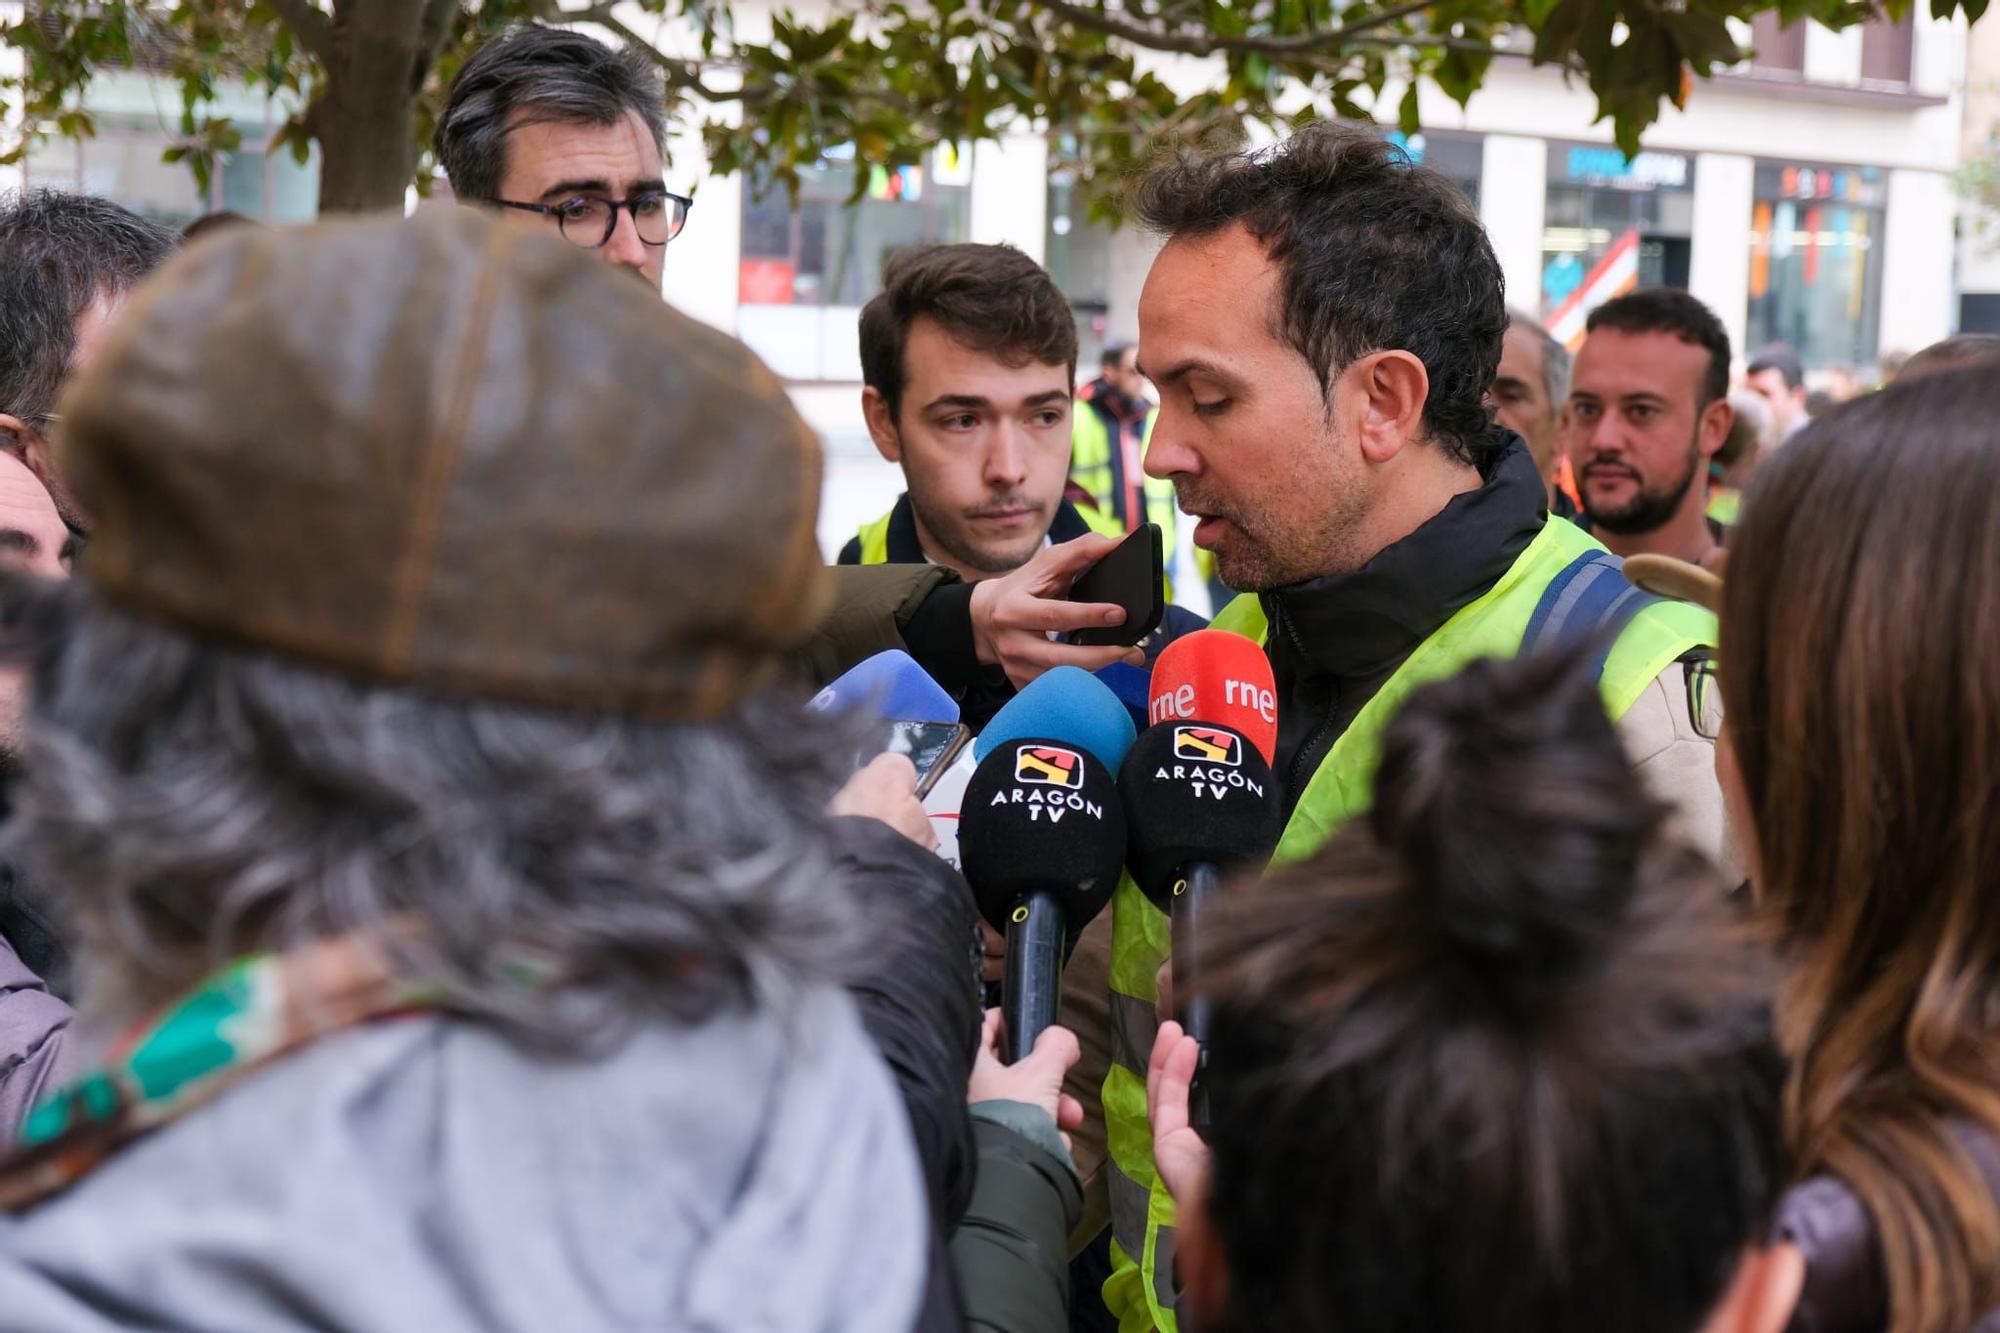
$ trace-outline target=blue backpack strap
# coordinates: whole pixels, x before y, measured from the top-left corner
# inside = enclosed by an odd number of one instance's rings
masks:
[[[1640,589],[1624,578],[1621,559],[1603,550],[1589,551],[1564,568],[1547,586],[1527,626],[1520,651],[1523,656],[1539,651],[1558,651],[1589,641],[1594,672],[1600,673],[1621,630],[1644,608],[1664,599]]]

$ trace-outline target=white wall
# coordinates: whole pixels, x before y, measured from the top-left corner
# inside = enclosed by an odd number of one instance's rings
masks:
[[[1861,77],[1863,28],[1858,25],[1836,32],[1815,22],[1808,22],[1806,32],[1803,75],[1806,81],[1842,85],[1855,85]]]
[[[1510,304],[1531,314],[1540,309],[1548,148],[1542,139],[1493,134],[1483,139],[1480,212],[1502,270]]]
[[[1107,247],[1108,277],[1106,291],[1107,297],[1106,340],[1108,344],[1136,342],[1138,337],[1137,307],[1146,278],[1162,244],[1160,237],[1137,225],[1127,224],[1114,231]]]
[[[1046,246],[1048,170],[1046,141],[1038,135],[1012,134],[998,141],[986,141],[975,144],[969,202],[969,241],[1012,244],[1038,262],[1044,261]]]
[[[1746,324],[1750,263],[1747,239],[1754,198],[1754,159],[1734,154],[1703,153],[1696,156],[1689,290],[1719,316],[1738,355],[1745,351]]]
[[[1953,224],[1957,202],[1950,178],[1936,171],[1896,170],[1889,173],[1879,346],[1885,351],[1914,351],[1949,334],[1955,315],[1952,290]]]

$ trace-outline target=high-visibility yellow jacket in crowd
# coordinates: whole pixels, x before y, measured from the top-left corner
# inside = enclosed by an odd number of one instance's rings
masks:
[[[1491,590],[1458,611],[1409,655],[1330,747],[1299,799],[1273,857],[1274,865],[1310,857],[1343,823],[1367,809],[1382,729],[1416,687],[1454,673],[1479,657],[1518,655],[1533,630],[1539,642],[1553,609],[1566,616],[1569,604],[1606,602],[1631,591],[1605,548],[1568,521],[1551,518]],[[1122,1333],[1174,1329],[1174,1204],[1156,1178],[1146,1100],[1146,1069],[1156,1028],[1157,971],[1170,953],[1169,918],[1150,903],[1127,875],[1115,894],[1111,1014],[1113,1063],[1102,1091],[1110,1154],[1113,1273],[1103,1291]],[[1600,682],[1609,715],[1620,719],[1671,665],[1694,650],[1715,645],[1717,627],[1710,612],[1683,602],[1646,598],[1618,632],[1601,667]],[[1269,626],[1256,596],[1235,598],[1212,624],[1265,643]],[[1593,599],[1580,576],[1599,577],[1608,573],[1615,583],[1599,585]]]
[[[1092,506],[1116,525],[1111,529],[1114,536],[1124,529],[1119,521],[1118,482],[1120,469],[1114,468],[1114,425],[1089,397],[1079,397],[1073,408],[1070,480],[1091,496]],[[1165,549],[1170,557],[1175,548],[1176,500],[1172,483],[1142,475],[1140,479],[1145,520],[1157,524],[1162,530]],[[1150,444],[1158,409],[1148,411],[1143,428],[1141,458]]]

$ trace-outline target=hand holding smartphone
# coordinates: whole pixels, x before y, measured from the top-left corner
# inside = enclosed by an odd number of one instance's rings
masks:
[[[1137,529],[1097,563],[1080,575],[1070,589],[1068,600],[1080,603],[1114,603],[1126,609],[1126,619],[1121,625],[1073,631],[1069,642],[1084,646],[1128,646],[1137,644],[1157,627],[1164,615],[1165,605],[1162,529],[1151,522]]]

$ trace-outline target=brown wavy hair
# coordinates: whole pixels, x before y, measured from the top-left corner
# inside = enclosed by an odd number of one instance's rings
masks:
[[[1778,1014],[1780,1037],[1794,1063],[1786,1095],[1786,1133],[1798,1177],[1831,1173],[1859,1195],[1876,1227],[1890,1297],[1891,1333],[1963,1329],[2000,1301],[2000,1207],[1958,1134],[1967,1128],[2000,1138],[2000,435],[2000,376],[1971,370],[1897,386],[1832,411],[1771,458],[1753,485],[1732,550],[1722,620],[1722,689],[1758,848],[1758,899],[1781,939],[1786,963]]]

